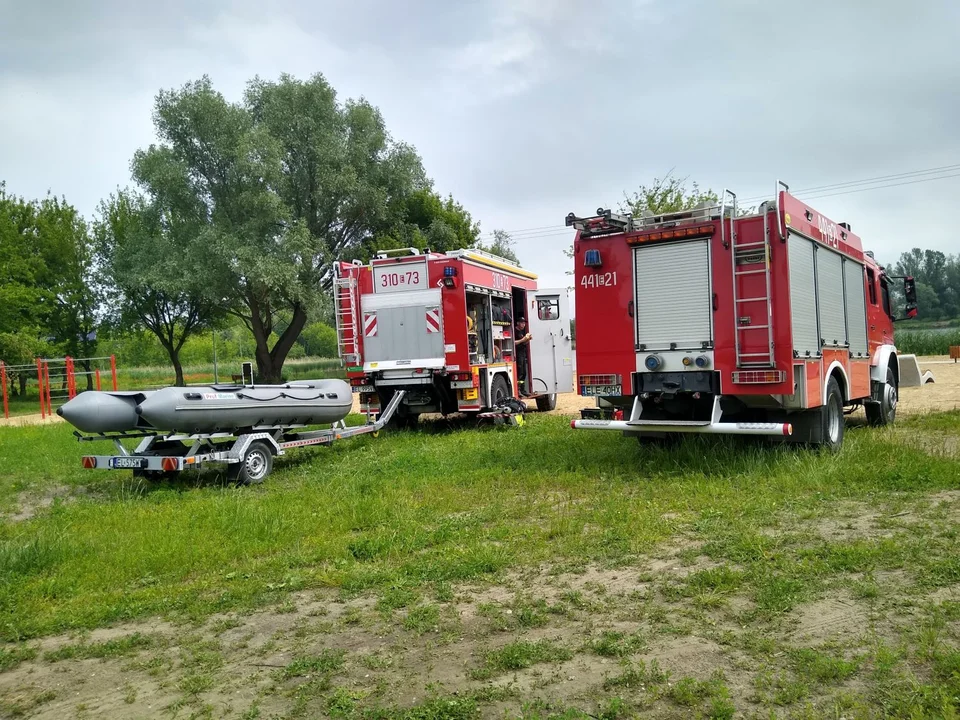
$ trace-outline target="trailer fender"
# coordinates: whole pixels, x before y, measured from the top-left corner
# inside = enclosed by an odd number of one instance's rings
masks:
[[[896,380],[899,384],[900,375],[896,347],[890,344],[883,344],[875,351],[871,366],[870,378],[872,382],[883,384],[886,382],[887,370],[888,368],[892,369]]]
[[[272,435],[268,433],[251,433],[240,437],[234,443],[229,452],[230,457],[234,458],[238,461],[242,460],[249,445],[255,441],[260,440],[266,443],[271,449],[274,456],[285,455],[284,451],[279,445]]]
[[[840,375],[840,381],[841,391],[845,402],[849,401],[849,380],[844,366],[838,361],[833,361],[827,369],[823,377],[823,381],[821,405],[825,407],[827,400],[827,392],[830,377],[836,372]]]

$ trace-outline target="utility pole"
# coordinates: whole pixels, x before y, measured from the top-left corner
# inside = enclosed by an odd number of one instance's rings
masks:
[[[217,335],[216,330],[213,330],[213,355],[214,377],[214,383],[219,385],[218,373],[217,350]]]

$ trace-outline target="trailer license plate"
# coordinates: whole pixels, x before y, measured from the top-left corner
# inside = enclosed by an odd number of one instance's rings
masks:
[[[593,385],[589,386],[583,386],[581,389],[581,395],[586,396],[618,396],[622,394],[622,385]]]
[[[147,458],[129,457],[115,457],[110,459],[110,466],[115,469],[142,469],[147,467]]]

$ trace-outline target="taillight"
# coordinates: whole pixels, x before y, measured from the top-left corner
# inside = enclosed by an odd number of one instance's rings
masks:
[[[82,456],[82,467],[85,469],[96,469],[96,458],[93,456]]]
[[[172,457],[164,457],[161,462],[161,466],[162,470],[167,472],[176,471],[179,469],[178,464],[178,458]]]
[[[350,381],[351,386],[356,387],[367,385],[371,384],[370,378],[366,376],[361,377],[351,378]]]

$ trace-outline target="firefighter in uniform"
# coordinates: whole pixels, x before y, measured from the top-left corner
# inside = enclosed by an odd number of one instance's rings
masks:
[[[518,377],[518,384],[521,396],[530,396],[529,381],[529,356],[528,354],[529,342],[533,336],[528,332],[526,321],[522,316],[516,319],[515,328],[515,354],[517,363]]]

